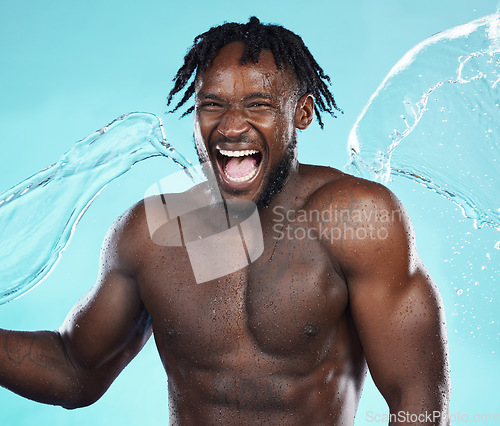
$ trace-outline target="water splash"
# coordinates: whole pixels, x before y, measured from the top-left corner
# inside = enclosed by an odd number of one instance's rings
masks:
[[[500,14],[494,14],[432,36],[412,49],[396,64],[363,110],[348,138],[351,159],[348,170],[386,182],[392,174],[408,177],[455,201],[478,225],[487,224],[500,227],[498,166],[500,129]],[[0,227],[2,234],[0,249],[0,304],[16,298],[30,289],[49,273],[65,248],[78,221],[93,200],[107,183],[126,172],[135,163],[154,156],[166,156],[185,169],[191,164],[165,141],[160,118],[149,113],[133,113],[121,117],[73,146],[58,162],[0,195]]]
[[[151,113],[131,113],[118,118],[108,125],[76,143],[56,163],[34,175],[0,195],[0,225],[2,241],[0,248],[0,305],[25,293],[42,280],[54,266],[68,242],[77,223],[97,195],[109,182],[125,173],[133,164],[151,157],[164,156],[169,158],[186,170],[192,164],[166,142],[160,118]]]
[[[425,40],[406,53],[389,73],[363,110],[350,133],[348,145],[350,156],[349,171],[386,183],[393,176],[403,176],[421,183],[458,204],[466,216],[473,219],[477,228],[484,224],[500,228],[500,185],[498,160],[500,156],[500,15],[497,13],[437,34]]]

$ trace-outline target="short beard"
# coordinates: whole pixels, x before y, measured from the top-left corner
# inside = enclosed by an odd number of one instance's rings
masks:
[[[297,136],[294,135],[286,152],[280,162],[270,170],[269,176],[267,179],[267,184],[261,197],[257,202],[257,209],[267,208],[277,194],[281,192],[289,176],[296,157]]]

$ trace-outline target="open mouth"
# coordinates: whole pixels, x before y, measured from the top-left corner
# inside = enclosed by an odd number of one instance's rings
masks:
[[[262,155],[260,151],[252,149],[244,150],[231,150],[217,149],[217,157],[218,163],[226,181],[230,183],[245,183],[251,181],[257,173],[262,159]]]

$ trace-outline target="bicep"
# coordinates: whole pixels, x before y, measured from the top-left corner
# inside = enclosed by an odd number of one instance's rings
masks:
[[[129,351],[138,352],[150,335],[150,326],[149,317],[142,304],[132,279],[115,272],[110,272],[100,279],[94,288],[77,303],[68,315],[60,329],[61,334],[72,359],[85,368],[97,368],[114,358],[127,347]]]
[[[151,334],[150,318],[142,302],[136,280],[130,269],[128,247],[133,246],[124,234],[121,227],[117,226],[109,231],[102,248],[98,280],[94,287],[76,304],[66,318],[59,331],[63,340],[67,356],[83,378],[102,383],[105,388],[113,381],[116,376],[141,349]]]
[[[423,267],[419,266],[404,279],[394,279],[392,275],[381,274],[377,277],[369,278],[357,278],[365,282],[353,279],[350,286],[352,314],[361,340],[371,374],[377,386],[390,405],[399,404],[411,393],[413,398],[423,400],[436,397],[433,393],[442,391],[447,385],[447,363],[445,325],[443,308],[438,291]]]
[[[377,188],[368,202],[360,203],[365,209],[362,216],[368,219],[357,224],[359,228],[364,227],[374,238],[344,241],[345,252],[344,263],[346,279],[349,291],[350,308],[365,354],[368,366],[375,383],[391,407],[439,404],[440,395],[447,395],[449,386],[446,335],[443,307],[438,290],[423,265],[416,252],[415,241],[411,224],[403,207],[394,195],[387,190]]]

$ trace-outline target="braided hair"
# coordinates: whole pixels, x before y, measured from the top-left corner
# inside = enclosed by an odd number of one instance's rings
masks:
[[[195,78],[187,88],[182,98],[170,112],[174,112],[187,102],[194,93],[196,80],[200,73],[208,67],[221,48],[233,42],[244,42],[245,48],[241,61],[242,65],[252,62],[258,62],[259,56],[262,50],[267,49],[272,52],[277,68],[281,69],[285,66],[294,72],[301,96],[309,92],[315,98],[315,112],[319,125],[323,129],[323,122],[321,118],[321,112],[325,112],[336,118],[334,110],[342,112],[337,106],[333,96],[328,87],[331,83],[329,76],[325,74],[299,36],[279,25],[263,24],[255,17],[251,17],[247,24],[229,23],[214,27],[195,38],[193,45],[184,58],[184,63],[173,78],[174,86],[168,95],[167,106],[171,104],[173,97],[185,87],[194,74]],[[182,116],[189,115],[194,109],[193,105]]]

